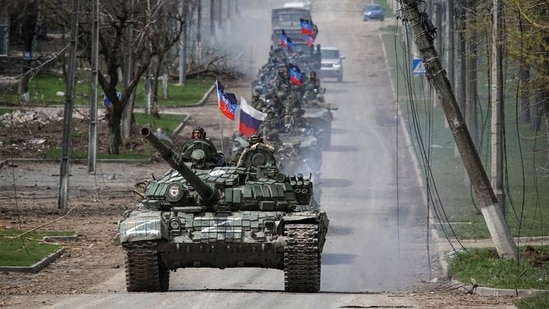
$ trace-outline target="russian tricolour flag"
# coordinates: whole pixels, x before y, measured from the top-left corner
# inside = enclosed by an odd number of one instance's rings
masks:
[[[245,135],[243,136],[249,137],[258,131],[260,125],[266,117],[266,114],[257,110],[247,103],[247,101],[241,96],[240,112],[239,129],[240,134]]]

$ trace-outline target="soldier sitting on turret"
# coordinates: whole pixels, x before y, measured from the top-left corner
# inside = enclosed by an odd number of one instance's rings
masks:
[[[191,134],[191,139],[184,144],[181,151],[183,160],[187,162],[192,162],[201,166],[208,168],[212,165],[217,166],[223,166],[225,163],[224,155],[218,152],[212,141],[206,137],[206,131],[201,127],[196,127]]]
[[[241,167],[245,165],[248,158],[247,154],[252,151],[256,151],[260,150],[267,151],[271,156],[274,152],[274,147],[268,144],[265,144],[262,138],[257,134],[253,134],[249,139],[248,142],[249,142],[247,146],[245,147],[240,155],[237,163],[237,167]]]

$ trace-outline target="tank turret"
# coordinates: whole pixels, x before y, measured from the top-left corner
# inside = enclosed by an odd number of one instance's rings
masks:
[[[202,202],[205,206],[214,206],[220,199],[218,192],[200,179],[185,163],[181,156],[175,151],[169,147],[156,136],[152,132],[149,128],[141,128],[140,133],[161,155],[165,161],[191,184],[201,198]]]

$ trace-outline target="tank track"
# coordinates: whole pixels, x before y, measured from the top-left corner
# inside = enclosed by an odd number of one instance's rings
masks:
[[[159,262],[159,256],[157,250],[157,243],[151,241],[143,242],[124,243],[125,257],[125,262],[126,284],[128,292],[158,292],[167,291],[169,287],[169,270],[162,268]]]
[[[316,292],[320,291],[321,267],[318,239],[318,224],[285,224],[285,234],[287,238],[286,247],[284,253],[284,265],[285,291],[292,292]]]

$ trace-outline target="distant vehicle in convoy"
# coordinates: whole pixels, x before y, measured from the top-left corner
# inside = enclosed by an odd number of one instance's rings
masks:
[[[382,6],[378,4],[368,4],[370,5],[366,5],[363,9],[363,21],[367,21],[375,19],[375,20],[384,21],[385,13],[384,15],[384,10]]]
[[[320,48],[321,56],[321,69],[320,74],[321,78],[336,78],[338,82],[342,82],[344,69],[343,68],[343,60],[346,57],[342,55],[337,47],[327,47],[323,46]]]
[[[301,29],[301,23],[300,19],[312,20],[312,18],[310,10],[303,8],[288,7],[284,8],[277,8],[272,10],[272,30],[280,29],[284,29],[285,31],[289,31],[293,29]]]

